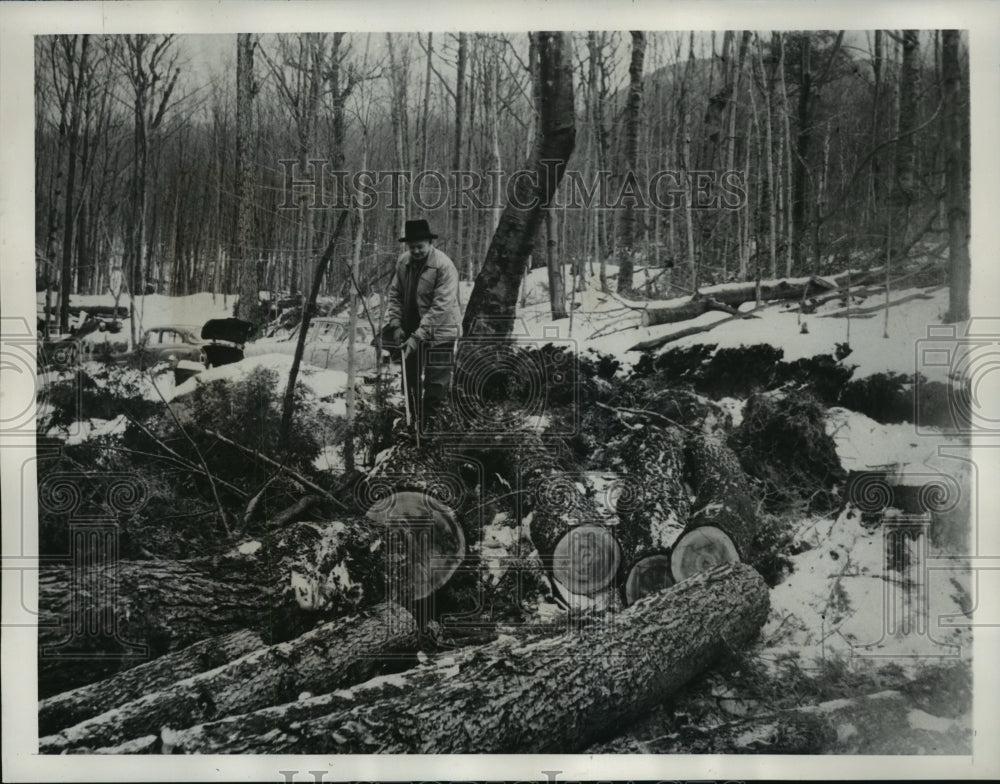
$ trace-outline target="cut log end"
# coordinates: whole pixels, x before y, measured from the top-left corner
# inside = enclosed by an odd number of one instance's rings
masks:
[[[377,502],[366,515],[370,521],[384,530],[387,549],[387,567],[388,597],[396,601],[423,599],[435,592],[449,580],[465,557],[466,548],[464,535],[451,509],[445,504],[427,493],[411,491],[394,492]]]
[[[625,584],[625,597],[626,605],[630,606],[643,597],[656,593],[670,587],[675,584],[671,568],[670,556],[664,554],[653,554],[645,557],[638,561],[630,570]]]
[[[674,580],[680,582],[694,575],[720,565],[739,562],[740,558],[736,547],[731,537],[720,529],[713,526],[701,526],[685,533],[678,541],[671,552],[670,567]]]
[[[553,555],[553,577],[574,594],[593,595],[608,587],[614,579],[620,560],[620,546],[608,529],[595,525],[582,525],[570,530],[557,542]]]

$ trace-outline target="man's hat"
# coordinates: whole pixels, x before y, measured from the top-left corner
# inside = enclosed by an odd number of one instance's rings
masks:
[[[432,239],[436,239],[438,235],[431,233],[427,220],[420,219],[416,220],[409,220],[405,222],[405,236],[399,239],[400,242],[415,242]]]

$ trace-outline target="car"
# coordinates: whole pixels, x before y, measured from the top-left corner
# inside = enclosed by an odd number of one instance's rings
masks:
[[[170,369],[174,369],[180,361],[189,361],[207,365],[206,342],[200,335],[201,330],[198,326],[175,324],[167,324],[148,328],[143,333],[134,351],[127,353],[120,358],[127,362],[144,370],[164,362],[168,364]]]
[[[348,363],[348,346],[349,324],[341,318],[329,317],[316,317],[311,319],[306,338],[302,361],[307,364],[326,369],[346,371]],[[356,370],[360,374],[372,373],[377,368],[376,357],[370,332],[364,324],[359,322],[355,329]],[[255,356],[273,353],[294,354],[298,340],[297,333],[285,338],[264,338],[246,346],[246,356]]]

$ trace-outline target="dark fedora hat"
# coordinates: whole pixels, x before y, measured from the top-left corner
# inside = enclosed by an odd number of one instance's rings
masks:
[[[431,232],[427,221],[422,219],[410,220],[405,222],[405,236],[399,239],[400,242],[415,242],[432,239],[436,239],[439,236]]]

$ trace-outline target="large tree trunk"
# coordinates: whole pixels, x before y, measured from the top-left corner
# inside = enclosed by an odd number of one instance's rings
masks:
[[[67,567],[41,571],[39,579],[39,692],[43,697],[99,679],[204,638],[266,623],[270,608],[262,583],[239,570],[234,574],[184,562],[123,561],[77,574]],[[87,627],[107,618],[97,633],[88,633]]]
[[[614,531],[623,553],[623,563],[628,567],[644,556],[667,551],[683,531],[689,514],[690,504],[684,484],[684,445],[676,428],[662,428],[645,423],[642,427],[626,431],[599,448],[593,459],[602,471],[607,471],[601,491],[606,504],[612,508],[618,519]]]
[[[543,208],[551,203],[575,144],[575,124],[571,40],[567,33],[543,32],[538,34],[539,50],[539,69],[542,93],[540,130],[534,151],[526,168],[536,174],[537,182],[531,185],[526,177],[517,178],[516,198],[505,208],[467,306],[463,322],[464,335],[479,329],[478,334],[509,335],[512,331],[521,279],[525,272],[533,241],[542,217]]]
[[[699,435],[689,438],[686,447],[686,464],[689,480],[695,494],[694,510],[688,523],[686,534],[703,526],[712,526],[720,529],[730,536],[740,556],[745,559],[749,554],[757,517],[758,500],[733,450],[719,439]]]
[[[592,627],[549,638],[522,631],[488,645],[469,649],[387,679],[377,679],[354,688],[168,733],[175,753],[572,753],[588,746],[667,699],[724,651],[741,648],[756,637],[769,612],[768,589],[752,568],[735,563],[707,572],[636,604],[607,624],[596,618]],[[95,750],[102,753],[150,752],[161,742],[156,736],[145,736],[141,741]]]
[[[302,694],[322,694],[376,676],[389,661],[411,663],[412,657],[399,658],[417,649],[418,633],[413,617],[397,605],[379,605],[361,616],[326,623],[293,640],[255,651],[220,667],[178,681],[160,691],[144,695],[54,735],[40,738],[39,751],[44,754],[97,748],[160,732],[163,727],[183,727],[296,701]]]
[[[362,518],[324,523],[299,523],[265,539],[246,543],[220,558],[191,561],[118,561],[107,566],[76,571],[66,568],[45,570],[40,575],[39,672],[40,694],[44,697],[94,681],[213,636],[248,628],[258,631],[270,642],[292,638],[315,624],[317,618],[340,616],[382,601],[386,586],[382,530]],[[100,622],[105,634],[85,634],[86,625]]]
[[[956,30],[944,30],[942,36],[942,62],[944,113],[946,149],[945,159],[946,203],[948,222],[950,278],[948,321],[961,321],[969,318],[969,297],[971,269],[969,251],[969,198],[964,145],[964,129],[963,114],[968,108],[959,55],[960,32]]]

